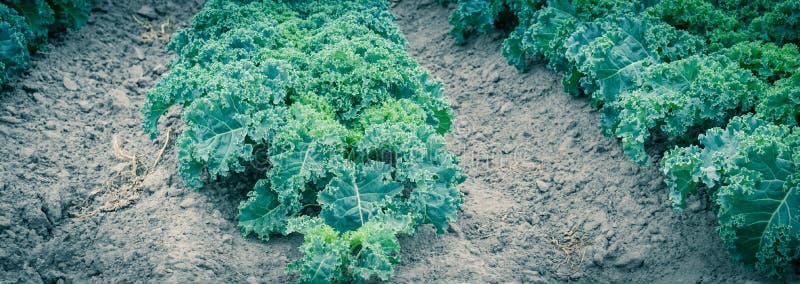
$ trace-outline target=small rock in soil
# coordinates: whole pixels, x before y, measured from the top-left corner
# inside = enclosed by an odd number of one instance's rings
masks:
[[[65,76],[64,78],[63,76],[63,84],[66,89],[70,91],[75,91],[79,89],[79,87],[77,83],[70,78]]]
[[[704,208],[702,201],[696,198],[692,199],[691,199],[687,202],[686,207],[687,212],[692,213],[696,213],[704,209],[703,206]]]
[[[39,85],[32,82],[24,81],[22,84],[22,90],[28,93],[33,93],[38,92],[40,88]]]
[[[128,71],[130,78],[132,81],[136,81],[141,78],[144,74],[144,70],[142,66],[138,65],[136,65],[128,69]]]
[[[533,271],[529,270],[523,272],[525,276],[525,283],[548,283],[547,279],[543,278],[538,271]]]
[[[23,220],[26,221],[30,228],[34,228],[37,232],[42,233],[51,227],[51,223],[49,222],[45,213],[41,209],[41,207],[30,205],[24,210]]]
[[[167,196],[172,197],[178,197],[184,195],[185,191],[185,190],[175,187],[171,187],[167,190],[166,194]]]
[[[48,191],[47,191],[43,199],[44,207],[45,214],[48,216],[50,221],[55,222],[61,220],[62,216],[62,207],[61,200],[64,200],[61,196],[61,191],[57,189]]]
[[[167,70],[166,66],[162,64],[159,64],[154,67],[153,66],[152,72],[156,75],[161,75],[167,71]]]
[[[191,197],[188,197],[181,201],[179,205],[182,209],[185,209],[193,206],[196,202],[195,198]]]
[[[616,267],[625,268],[637,268],[642,266],[644,261],[644,255],[641,249],[632,249],[620,257],[614,264]]]
[[[516,145],[508,143],[500,147],[503,154],[508,154],[513,152],[517,147]]]
[[[81,110],[82,111],[86,113],[90,112],[91,111],[93,106],[92,105],[89,101],[85,100],[81,100],[77,102]]]
[[[112,89],[108,94],[111,99],[114,106],[121,108],[126,108],[130,106],[131,106],[131,102],[124,90],[118,89]]]
[[[148,5],[143,5],[140,9],[136,11],[136,14],[140,15],[152,20],[158,18],[158,14],[152,6]]]
[[[565,153],[563,152],[569,152],[570,150],[575,148],[575,143],[573,139],[569,137],[565,137],[561,143],[558,148],[559,152]]]
[[[42,94],[38,92],[31,92],[31,98],[32,98],[34,102],[39,103],[44,103],[46,100]]]
[[[0,229],[5,229],[11,226],[11,222],[10,218],[9,218],[5,216],[0,216]]]
[[[546,191],[550,188],[550,184],[544,181],[540,180],[536,180],[536,184],[539,189],[539,191],[543,192]]]
[[[444,56],[443,56],[442,60],[445,65],[452,65],[455,59],[453,55],[452,54],[448,54]]]
[[[507,102],[501,106],[499,112],[500,114],[505,113],[512,109],[514,107],[513,103],[509,102]]]
[[[601,249],[596,249],[596,250],[593,256],[592,255],[592,260],[594,264],[600,267],[603,267],[604,261],[606,257],[607,254],[605,250]]]
[[[145,58],[145,55],[142,49],[138,48],[139,47],[134,47],[134,53],[137,59],[142,60],[146,59]]]
[[[4,123],[13,124],[19,124],[23,122],[23,121],[17,118],[10,116],[6,116],[4,117],[0,117],[0,122]]]

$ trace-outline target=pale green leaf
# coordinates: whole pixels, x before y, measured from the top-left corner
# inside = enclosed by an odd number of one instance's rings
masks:
[[[264,179],[257,182],[253,191],[248,193],[248,199],[239,204],[238,226],[242,233],[245,237],[250,234],[256,234],[263,241],[269,240],[269,235],[283,233],[285,230],[289,212],[286,207],[279,202],[277,194],[270,188],[269,181]]]
[[[341,232],[355,230],[367,223],[371,217],[379,213],[393,197],[403,191],[403,186],[399,183],[393,181],[391,175],[392,167],[384,163],[371,161],[367,163],[355,165],[350,162],[343,162],[338,166],[336,176],[318,196],[318,201],[322,206],[321,217],[330,225]]]

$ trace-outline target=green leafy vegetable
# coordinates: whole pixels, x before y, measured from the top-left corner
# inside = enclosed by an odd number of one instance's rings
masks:
[[[756,109],[758,114],[768,120],[782,124],[796,126],[800,125],[800,71],[791,77],[782,79],[776,81],[773,87],[767,90],[765,98],[759,104]]]
[[[285,231],[288,220],[289,210],[280,201],[276,192],[270,187],[269,180],[264,179],[257,182],[253,190],[248,195],[249,199],[240,203],[239,210],[239,214],[238,219],[239,223],[239,227],[245,237],[252,233],[257,235],[266,242],[271,234],[279,234]]]
[[[796,219],[791,217],[798,208],[796,189],[796,130],[789,130],[800,122],[800,53],[798,49],[798,17],[800,13],[800,1],[738,0],[664,0],[642,1],[590,0],[511,1],[506,0],[460,1],[450,18],[456,42],[464,42],[467,35],[513,25],[502,50],[509,63],[524,71],[530,58],[544,58],[550,69],[563,74],[562,83],[567,94],[589,96],[601,115],[601,126],[605,135],[621,139],[624,151],[637,163],[645,164],[665,146],[678,146],[664,154],[661,163],[674,208],[681,210],[687,197],[704,189],[718,205],[719,232],[733,257],[769,275],[779,275],[787,264],[800,258]],[[505,13],[517,17],[510,20],[501,16]]]
[[[26,26],[24,18],[18,15],[16,11],[4,5],[0,5],[0,83],[7,81],[11,77],[20,74],[23,70],[27,68],[30,57],[27,45],[29,40],[32,36],[31,32]]]
[[[796,0],[787,0],[783,1],[769,1],[775,4],[767,12],[752,20],[749,26],[756,38],[763,40],[772,41],[780,44],[787,43],[791,43],[800,44],[800,34],[797,32],[800,28],[800,1]]]
[[[345,162],[338,166],[339,173],[318,196],[318,201],[322,206],[321,217],[329,224],[339,231],[348,231],[356,229],[366,224],[369,219],[380,212],[382,208],[386,208],[392,197],[402,192],[403,188],[402,184],[391,180],[391,166],[380,162],[371,161],[356,168],[353,164]]]
[[[741,69],[724,58],[706,57],[693,57],[687,59],[650,67],[645,74],[642,86],[629,93],[622,94],[616,106],[621,111],[616,119],[619,123],[615,131],[616,136],[622,139],[624,148],[634,161],[644,163],[648,158],[644,149],[644,143],[652,131],[656,128],[670,137],[683,137],[694,127],[704,127],[715,126],[744,110],[751,110],[754,106],[756,97],[766,87],[749,72]],[[727,95],[719,96],[722,92]]]
[[[800,211],[800,196],[797,191],[800,184],[800,150],[800,129],[775,125],[750,116],[733,118],[725,129],[713,128],[700,138],[703,149],[696,147],[678,148],[669,152],[663,162],[672,194],[673,205],[682,209],[686,195],[697,193],[700,184],[704,184],[719,206],[718,218],[720,223],[719,232],[732,257],[751,265],[769,275],[779,275],[788,263],[800,256],[800,229],[800,221],[795,217]]]
[[[413,224],[409,218],[390,214],[382,214],[376,216],[355,231],[339,232],[317,218],[300,217],[290,222],[288,232],[299,232],[305,235],[305,242],[301,248],[304,254],[303,258],[290,264],[288,270],[300,272],[300,282],[307,283],[356,282],[374,278],[386,281],[393,273],[393,265],[400,263],[398,234],[413,234],[412,228]]]
[[[388,280],[399,261],[398,234],[412,234],[415,227],[430,222],[442,233],[457,214],[463,197],[456,187],[465,178],[454,155],[446,150],[443,135],[451,129],[452,114],[439,82],[435,80],[407,54],[404,38],[393,22],[386,2],[365,0],[337,1],[249,1],[215,0],[207,3],[188,28],[178,33],[168,47],[180,56],[171,62],[171,72],[149,92],[143,108],[145,131],[155,137],[158,133],[158,120],[171,107],[180,105],[186,128],[179,138],[177,148],[181,176],[189,187],[199,190],[208,181],[248,172],[258,174],[258,181],[239,207],[239,227],[245,236],[253,234],[266,241],[274,234],[300,233],[305,235],[304,256],[288,267],[300,274],[300,282],[361,282],[373,279]],[[246,171],[250,162],[257,159],[267,165]]]
[[[68,29],[77,29],[87,22],[91,8],[91,2],[84,0],[1,0],[0,5],[0,85],[10,78],[21,74],[28,66],[31,53],[43,49],[47,42],[47,38],[50,34]]]

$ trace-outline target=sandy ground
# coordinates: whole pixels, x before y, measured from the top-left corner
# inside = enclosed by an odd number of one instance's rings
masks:
[[[87,27],[55,39],[47,51],[35,56],[29,74],[6,85],[0,97],[0,283],[11,282],[248,282],[285,283],[297,278],[284,272],[285,264],[299,257],[300,236],[278,237],[268,243],[242,238],[236,228],[236,207],[248,190],[247,182],[218,183],[198,192],[187,190],[178,176],[174,150],[170,142],[156,168],[150,167],[167,137],[152,141],[142,132],[140,108],[146,91],[168,70],[165,66],[172,55],[165,52],[163,37],[187,22],[202,5],[192,1],[99,1]],[[636,283],[728,283],[758,282],[762,279],[728,260],[715,230],[716,220],[703,200],[692,200],[686,213],[674,213],[668,206],[668,193],[656,166],[640,167],[630,162],[617,142],[603,137],[598,128],[599,117],[586,100],[566,96],[559,84],[559,77],[539,64],[523,75],[507,64],[500,54],[502,33],[478,37],[459,47],[447,33],[449,10],[430,0],[403,0],[393,10],[410,43],[409,52],[442,81],[457,115],[454,132],[447,137],[452,150],[459,155],[470,178],[460,188],[467,194],[462,213],[450,232],[438,236],[431,227],[422,227],[415,236],[402,238],[402,259],[392,283],[541,283],[562,282],[585,283],[623,282]],[[137,177],[130,175],[130,162],[115,153],[113,139],[116,135],[120,150],[139,159]],[[171,140],[182,127],[176,110],[159,127],[173,130]]]

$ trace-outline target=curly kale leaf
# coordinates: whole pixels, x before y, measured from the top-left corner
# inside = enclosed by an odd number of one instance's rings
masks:
[[[796,217],[800,210],[800,196],[797,191],[799,183],[800,159],[798,129],[774,125],[749,115],[733,118],[725,129],[713,128],[700,138],[703,149],[697,147],[679,148],[667,153],[664,160],[664,170],[668,177],[667,183],[670,187],[673,204],[677,208],[683,208],[683,201],[688,194],[696,193],[699,185],[703,184],[719,206],[718,219],[720,224],[719,232],[731,256],[769,275],[779,275],[786,265],[800,256],[800,221]]]
[[[708,50],[716,50],[733,45],[750,37],[749,33],[744,28],[735,15],[717,7],[711,1],[703,0],[662,0],[645,11],[646,15],[656,18],[672,26],[706,38],[709,45]]]
[[[233,65],[240,68],[227,69],[220,65],[216,67],[222,74],[215,75],[204,73],[205,77],[194,79],[208,79],[208,81],[197,80],[193,86],[197,86],[203,90],[202,97],[193,99],[183,112],[183,119],[188,127],[179,138],[178,147],[181,175],[190,187],[198,189],[204,185],[200,175],[205,167],[211,181],[220,176],[228,176],[229,172],[241,172],[245,169],[241,163],[252,160],[253,145],[250,141],[258,142],[271,138],[284,122],[283,116],[285,111],[283,104],[286,90],[282,85],[292,81],[285,73],[280,71],[278,65],[266,64],[258,68],[250,64],[244,63]],[[150,130],[155,131],[155,121],[169,105],[162,102],[170,99],[160,95],[170,95],[171,93],[158,88],[149,94],[150,99],[142,109],[146,116],[146,126],[151,126]],[[176,81],[168,80],[162,86],[181,87],[169,83],[180,81],[184,77],[175,77]],[[185,96],[196,96],[195,92],[185,92]]]
[[[449,222],[453,221],[457,216],[457,212],[463,200],[463,196],[456,186],[464,181],[466,177],[459,167],[457,158],[451,153],[445,149],[445,142],[443,137],[437,135],[429,128],[422,127],[417,130],[417,136],[424,146],[423,156],[413,155],[408,155],[413,157],[398,164],[399,178],[416,186],[405,206],[410,213],[415,217],[416,222],[421,224],[430,223],[434,225],[440,233],[448,227]]]
[[[196,100],[217,92],[235,92],[238,99],[246,101],[251,105],[260,108],[268,104],[279,106],[284,105],[288,90],[292,88],[297,82],[296,74],[284,61],[270,60],[261,63],[259,67],[246,61],[238,61],[227,64],[215,63],[205,68],[197,66],[189,68],[181,66],[173,67],[172,71],[147,93],[147,99],[141,110],[145,118],[144,127],[146,132],[153,137],[158,136],[159,132],[157,127],[159,118],[174,105],[185,104],[190,105]]]
[[[466,42],[466,37],[473,33],[485,33],[494,28],[495,20],[503,7],[503,1],[477,0],[463,0],[458,3],[457,8],[450,14],[450,22],[452,26],[450,33],[455,38],[457,43],[462,43]]]
[[[16,11],[0,3],[0,83],[6,82],[9,78],[17,75],[27,68],[30,58],[28,47],[28,40],[33,37],[25,21],[25,19],[19,15]]]
[[[761,100],[756,108],[757,114],[763,118],[770,121],[781,124],[796,126],[800,125],[800,71],[791,77],[779,80],[771,88],[766,91],[765,98]]]
[[[679,210],[683,209],[685,199],[688,195],[697,193],[699,187],[702,183],[708,191],[710,195],[714,195],[721,185],[722,178],[731,168],[731,157],[735,155],[741,142],[758,133],[766,123],[750,115],[739,117],[734,117],[725,128],[712,128],[700,135],[698,139],[703,148],[695,146],[679,147],[665,153],[662,163],[662,169],[667,177],[666,182],[671,192],[670,196],[674,208]]]
[[[229,1],[209,1],[200,12],[195,15],[190,26],[186,29],[178,32],[168,47],[177,52],[180,56],[179,60],[193,59],[194,53],[182,51],[186,47],[194,42],[203,43],[224,37],[229,31],[246,29],[252,27],[254,31],[268,31],[270,26],[274,28],[279,24],[296,18],[296,12],[285,5],[271,1],[250,1],[246,3]],[[284,42],[283,35],[272,38],[268,32],[263,35],[276,42]]]
[[[566,72],[572,67],[566,54],[569,46],[567,42],[570,36],[584,26],[602,18],[612,18],[623,15],[635,9],[632,3],[628,1],[606,0],[591,0],[581,1],[551,0],[541,9],[534,12],[528,16],[529,12],[519,12],[520,18],[520,24],[514,32],[512,37],[520,37],[520,45],[525,56],[541,56],[548,60],[548,66],[555,71]],[[517,61],[521,55],[512,53],[511,61]]]
[[[697,37],[676,29],[670,26],[648,18],[643,19],[632,13],[613,15],[580,26],[564,41],[565,57],[574,70],[566,72],[563,85],[570,94],[577,94],[580,86],[586,93],[593,94],[594,105],[600,106],[607,102],[613,102],[618,94],[635,87],[639,81],[638,73],[647,66],[660,62],[669,62],[686,58],[702,50],[703,41]]]
[[[696,146],[689,146],[687,147],[677,147],[665,153],[661,161],[662,165],[662,170],[666,177],[665,182],[670,191],[670,198],[672,207],[678,211],[684,210],[686,198],[690,195],[697,194],[702,175],[700,168],[702,164],[701,153],[702,150]]]
[[[528,25],[527,24],[532,22],[536,12],[544,6],[546,1],[542,0],[521,0],[519,1],[508,1],[507,4],[516,17],[516,22],[517,26],[512,29],[508,36],[503,42],[502,53],[507,60],[509,64],[514,66],[521,71],[526,71],[528,67],[528,59],[533,56],[526,48],[525,41],[527,40],[525,36]]]
[[[724,54],[740,65],[744,69],[750,70],[760,78],[768,82],[772,82],[789,77],[796,73],[800,68],[800,53],[796,45],[792,44],[788,44],[780,46],[770,42],[749,41],[737,44],[728,49],[724,50]]]
[[[494,29],[513,29],[518,22],[527,22],[533,12],[541,8],[546,4],[547,0],[463,0],[458,2],[456,9],[450,14],[450,23],[452,26],[450,33],[455,38],[457,43],[464,43],[467,37],[473,34],[479,34],[486,33]],[[441,3],[455,2],[457,1],[438,1]]]
[[[548,60],[548,66],[552,69],[558,71],[563,71],[568,69],[566,59],[564,58],[565,50],[564,40],[576,30],[580,22],[576,15],[575,7],[574,7],[566,1],[550,1],[548,6],[534,13],[529,23],[523,23],[527,26],[523,34],[522,47],[527,55],[532,56],[541,56]]]
[[[182,176],[189,186],[198,190],[203,184],[198,173],[198,166],[207,168],[210,180],[214,180],[219,176],[228,176],[229,171],[241,172],[245,169],[240,162],[252,160],[253,145],[246,143],[246,137],[250,134],[253,121],[249,114],[251,107],[236,94],[225,92],[218,92],[207,97],[196,100],[185,110],[183,117],[188,127],[179,137],[179,158]]]
[[[414,80],[419,71],[418,66],[411,58],[396,52],[396,44],[374,35],[369,35],[342,41],[330,46],[318,54],[319,59],[310,62],[309,69],[311,82],[307,82],[307,87],[316,91],[322,96],[326,98],[340,119],[347,121],[357,118],[363,110],[371,106],[382,102],[390,98],[401,98],[419,94],[417,90],[421,87],[418,81]]]
[[[350,246],[349,242],[330,226],[324,224],[321,219],[316,218],[300,217],[289,221],[288,225],[287,232],[298,232],[304,235],[304,243],[299,250],[304,254],[300,260],[290,263],[288,270],[300,272],[300,276],[299,283],[330,283],[341,279],[345,279],[344,268],[349,259],[350,253]]]
[[[32,37],[28,39],[28,48],[32,51],[41,50],[47,42],[47,37],[49,33],[49,29],[55,20],[53,10],[45,0],[35,0],[31,1],[23,0],[12,0],[3,2],[7,5],[14,8],[20,15],[24,17],[28,28],[30,30]]]
[[[716,0],[712,2],[718,8],[722,10],[727,14],[737,19],[741,23],[750,23],[754,19],[761,16],[774,9],[774,7],[782,1],[766,0]]]
[[[375,216],[374,221],[364,225],[364,228],[355,231],[346,236],[349,240],[352,253],[355,253],[347,267],[350,272],[354,275],[356,279],[369,279],[376,277],[382,281],[386,281],[392,276],[394,264],[400,264],[400,248],[397,234],[411,234],[413,222],[409,217],[389,214]]]
[[[645,67],[658,62],[657,55],[650,51],[644,38],[646,26],[643,22],[621,18],[619,22],[599,27],[591,26],[581,29],[568,39],[568,46],[570,52],[565,53],[570,61],[577,63],[577,70],[586,75],[596,88],[592,95],[593,103],[598,106],[616,101],[618,95],[631,89],[641,83],[641,75]]]
[[[0,6],[0,41],[12,41],[15,46],[5,46],[6,58],[18,57],[10,62],[2,62],[6,69],[23,68],[27,65],[27,57],[29,52],[33,52],[43,49],[47,42],[47,38],[50,34],[72,28],[76,29],[81,27],[88,19],[92,6],[90,1],[80,0],[3,0]],[[17,49],[21,43],[26,52]]]
[[[242,233],[245,237],[251,234],[256,234],[261,240],[268,241],[270,235],[284,233],[288,220],[289,210],[279,201],[277,193],[272,190],[268,179],[258,180],[253,191],[248,193],[248,199],[239,204],[238,226]]]
[[[518,26],[515,30],[510,33],[508,37],[504,40],[502,48],[502,54],[507,60],[509,64],[524,72],[528,70],[528,57],[531,57],[527,53],[523,44],[525,28],[522,26]]]
[[[785,0],[775,5],[767,12],[752,20],[750,24],[750,29],[757,39],[775,42],[779,44],[788,43],[800,44],[800,34],[796,31],[800,30],[800,1],[796,0]]]
[[[268,173],[274,191],[278,193],[280,202],[294,212],[302,209],[302,197],[305,191],[315,190],[312,185],[325,179],[333,169],[337,167],[336,161],[344,153],[346,130],[328,114],[321,113],[304,105],[296,104],[291,107],[292,118],[278,132],[273,139],[269,153],[269,160],[272,167]]]
[[[720,188],[718,196],[719,211],[718,218],[720,223],[719,232],[730,253],[734,258],[754,266],[760,271],[772,276],[779,275],[788,263],[800,257],[800,220],[797,216],[800,212],[800,194],[798,194],[800,168],[797,159],[798,134],[791,135],[784,129],[765,135],[759,135],[743,141],[734,157],[731,170],[727,173],[726,184]]]
[[[349,162],[342,162],[336,169],[336,176],[319,195],[317,201],[323,206],[320,215],[326,223],[340,232],[355,230],[365,225],[371,217],[376,215],[385,208],[394,196],[402,192],[403,185],[392,180],[392,167],[384,163],[372,161],[365,164],[355,165]]]
[[[347,282],[363,282],[374,277],[384,281],[388,280],[393,273],[394,265],[400,263],[398,233],[410,234],[412,223],[410,218],[392,214],[381,214],[374,217],[358,230],[340,233],[317,218],[300,217],[290,221],[288,227],[290,232],[299,232],[305,235],[304,245],[300,248],[304,256],[300,259],[290,264],[289,270],[300,272],[300,283],[328,283],[336,281]]]
[[[85,0],[48,0],[54,12],[55,23],[54,23],[56,31],[69,28],[79,28],[85,24],[88,20],[92,7],[91,1]]]
[[[614,107],[620,110],[616,120],[618,124],[614,132],[617,137],[621,138],[626,152],[634,161],[644,164],[649,160],[644,148],[644,144],[654,130],[658,129],[669,137],[684,137],[692,127],[700,126],[706,128],[720,125],[732,117],[752,109],[757,98],[766,87],[749,72],[740,68],[723,57],[708,57],[700,56],[670,63],[657,65],[647,69],[643,76],[642,86],[637,90],[623,94]]]
[[[376,16],[362,13],[350,13],[326,22],[314,33],[304,38],[299,41],[299,48],[307,52],[319,52],[329,47],[330,43],[339,42],[361,38],[372,35],[377,35],[382,38],[386,39],[393,43],[405,46],[407,43],[400,30],[391,22],[383,20],[376,20],[376,18],[392,16],[380,14]]]
[[[658,21],[648,20],[646,22],[648,28],[644,35],[644,39],[647,44],[648,48],[658,55],[661,62],[671,62],[685,59],[694,55],[703,54],[708,52],[708,46],[704,37],[692,34],[688,32]]]

